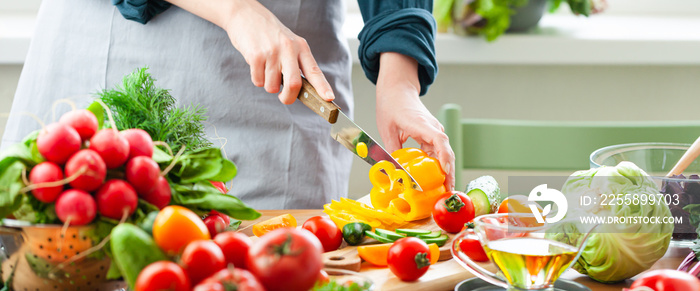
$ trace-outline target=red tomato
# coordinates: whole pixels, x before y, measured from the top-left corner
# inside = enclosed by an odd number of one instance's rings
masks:
[[[655,291],[675,291],[696,290],[700,290],[700,279],[685,272],[668,269],[662,270],[654,270],[645,272],[641,274],[639,279],[635,280],[630,287],[632,291],[636,290],[638,288],[643,289],[643,287],[648,287]]]
[[[223,269],[202,281],[202,282],[195,286],[193,291],[225,291],[229,290],[246,291],[265,291],[261,284],[249,271],[237,268],[231,268],[229,269]]]
[[[475,212],[473,204],[471,200],[465,193],[457,191],[450,191],[438,199],[432,212],[433,218],[439,227],[449,233],[456,233],[462,230],[464,224],[474,219],[475,215]]]
[[[223,253],[217,244],[210,240],[199,240],[189,243],[183,252],[181,259],[182,264],[192,283],[195,284],[221,270],[226,267],[226,261]]]
[[[159,261],[150,264],[143,269],[139,274],[135,286],[135,291],[159,291],[163,290],[180,291],[190,291],[190,281],[182,267],[171,261]]]
[[[428,245],[423,241],[415,237],[406,237],[398,240],[390,247],[387,259],[389,268],[393,274],[403,281],[414,281],[418,279],[424,274],[426,273],[430,265],[430,251]]]
[[[477,237],[473,229],[469,229],[464,237],[459,244],[460,250],[468,256],[471,260],[478,262],[488,262],[489,259]]]
[[[319,240],[308,231],[291,228],[278,228],[263,235],[250,248],[246,264],[248,268],[263,284],[267,291],[285,290],[290,291],[305,291],[312,288],[319,276],[322,265],[322,255],[323,249]]]
[[[305,221],[302,228],[307,230],[316,236],[320,241],[325,252],[337,250],[341,245],[343,238],[343,234],[333,221],[329,218],[320,216],[314,216]]]
[[[223,251],[227,264],[233,264],[234,267],[243,269],[247,269],[246,264],[246,260],[248,256],[248,252],[252,244],[252,240],[244,234],[239,232],[228,231],[219,234],[215,236],[214,241],[221,249]]]

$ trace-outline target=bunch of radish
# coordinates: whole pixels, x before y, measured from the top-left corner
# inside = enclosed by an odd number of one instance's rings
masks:
[[[153,160],[154,142],[146,131],[139,129],[130,129],[119,131],[115,127],[98,130],[98,122],[96,116],[87,109],[70,111],[61,117],[58,122],[50,124],[41,130],[37,138],[37,150],[46,160],[31,169],[28,180],[32,195],[38,200],[45,203],[55,203],[55,210],[58,217],[62,222],[72,225],[83,225],[91,223],[98,213],[105,217],[118,220],[133,213],[140,198],[161,209],[170,203],[171,190],[167,180],[162,175],[159,165]],[[113,175],[121,178],[108,178],[107,170],[121,174]]]

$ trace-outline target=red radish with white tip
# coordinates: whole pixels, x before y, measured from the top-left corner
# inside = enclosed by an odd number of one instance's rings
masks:
[[[106,181],[99,189],[96,194],[97,209],[100,215],[113,219],[120,220],[124,214],[125,209],[127,211],[127,215],[132,215],[137,206],[138,198],[136,193],[132,186],[125,181],[114,179]]]
[[[52,162],[43,162],[33,167],[29,175],[29,180],[32,185],[60,181],[64,178],[63,172],[59,166]],[[57,185],[59,186],[43,187],[32,189],[32,193],[37,200],[47,203],[54,202],[63,190],[63,185]]]
[[[78,109],[80,110],[75,110],[65,113],[59,120],[59,122],[68,125],[76,130],[83,141],[90,139],[97,131],[98,127],[98,123],[97,119],[94,114],[90,111],[86,109]]]
[[[207,227],[211,237],[215,237],[218,234],[224,231],[228,226],[228,224],[227,226],[223,217],[219,215],[209,215],[203,219],[203,221]]]
[[[37,148],[39,152],[46,160],[62,165],[76,152],[80,150],[81,144],[80,136],[75,129],[65,124],[59,123],[52,123],[40,131],[37,137]]]
[[[171,189],[168,182],[166,178],[159,176],[154,187],[146,194],[141,196],[141,198],[160,209],[161,209],[168,205],[171,199]]]
[[[128,161],[125,170],[126,179],[136,191],[139,196],[143,196],[149,193],[153,187],[155,187],[160,174],[160,169],[157,163],[149,157],[143,156],[137,156]]]
[[[91,195],[84,191],[75,189],[70,189],[63,192],[56,201],[55,210],[58,217],[65,224],[68,220],[70,225],[85,225],[91,223],[94,219],[96,215],[96,209],[97,207],[94,199]]]
[[[120,167],[127,161],[129,154],[129,144],[125,138],[115,129],[104,129],[97,132],[90,140],[90,144],[89,149],[93,150],[101,156],[105,163],[108,169],[114,169]]]
[[[105,179],[107,169],[105,163],[98,153],[89,149],[83,149],[72,156],[65,165],[65,172],[67,177],[71,177],[82,171],[84,171],[74,179],[68,183],[71,187],[89,192],[96,190],[102,185]]]
[[[127,129],[121,132],[121,134],[127,141],[130,147],[129,154],[129,159],[139,156],[143,156],[152,157],[154,149],[154,145],[153,141],[151,137],[147,132],[142,129]]]

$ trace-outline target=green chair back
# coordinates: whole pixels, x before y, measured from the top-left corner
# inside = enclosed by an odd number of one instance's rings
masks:
[[[550,170],[579,170],[589,168],[589,158],[591,153],[597,149],[616,144],[640,142],[660,142],[691,143],[700,136],[700,121],[644,121],[636,122],[546,121],[507,120],[493,119],[465,119],[461,117],[461,106],[454,104],[447,104],[442,107],[438,116],[444,127],[456,156],[455,167],[458,172],[462,169]],[[461,175],[456,175],[456,189],[461,189],[465,187],[461,180]]]

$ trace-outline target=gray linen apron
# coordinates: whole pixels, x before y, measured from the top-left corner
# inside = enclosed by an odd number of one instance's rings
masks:
[[[84,108],[93,99],[88,95],[120,83],[123,76],[142,66],[148,66],[159,87],[170,89],[180,106],[198,104],[208,109],[209,122],[215,125],[218,135],[227,139],[225,150],[228,156],[238,167],[238,175],[233,181],[231,192],[256,209],[319,208],[332,199],[346,196],[352,155],[329,136],[330,125],[298,101],[288,107],[280,103],[276,94],[269,94],[251,84],[249,69],[242,56],[234,48],[223,30],[208,22],[174,6],[144,25],[124,19],[108,0],[43,0],[39,13],[36,31],[21,76],[12,108],[13,113],[29,111],[50,121],[52,103],[59,98],[69,98]],[[343,1],[270,0],[262,2],[290,29],[307,40],[316,59],[335,91],[337,104],[346,112],[352,112],[350,76],[351,62],[348,48],[341,30],[344,19],[344,5]],[[31,131],[40,127],[28,117],[13,115],[8,121],[1,147],[18,142]],[[59,105],[55,119],[69,108],[64,105]],[[215,139],[213,126],[206,126],[210,139]]]

